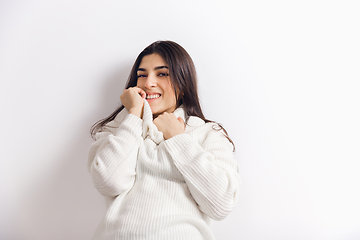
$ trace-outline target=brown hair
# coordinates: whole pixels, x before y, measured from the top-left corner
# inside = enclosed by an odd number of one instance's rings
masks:
[[[137,71],[141,62],[143,57],[147,55],[156,54],[160,55],[168,65],[170,78],[175,91],[175,96],[177,96],[176,102],[177,107],[183,105],[185,111],[188,116],[196,116],[207,122],[214,122],[207,119],[203,115],[199,100],[197,89],[197,80],[195,66],[190,56],[182,46],[172,41],[156,41],[144,49],[137,58],[132,68],[125,89],[137,86],[137,80],[138,78]],[[122,105],[107,117],[97,122],[92,126],[90,131],[93,138],[97,132],[101,132],[107,123],[113,120],[124,107],[123,105]],[[234,142],[229,137],[225,129],[218,123],[219,127],[217,130],[224,130],[225,135],[232,144],[235,150]]]

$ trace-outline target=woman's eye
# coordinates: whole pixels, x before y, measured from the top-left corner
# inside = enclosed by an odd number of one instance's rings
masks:
[[[170,74],[166,73],[160,73],[159,76],[168,76]]]
[[[139,78],[146,77],[146,75],[138,75],[137,77]]]

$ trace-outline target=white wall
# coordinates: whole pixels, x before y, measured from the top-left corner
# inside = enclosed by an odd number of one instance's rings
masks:
[[[360,63],[359,10],[354,1],[207,1],[203,0],[169,1],[125,1],[35,0],[31,1],[11,0],[0,2],[0,94],[2,135],[1,142],[0,240],[37,240],[90,239],[105,209],[103,198],[92,185],[86,166],[88,148],[91,143],[89,129],[93,123],[113,111],[119,103],[119,99],[131,66],[140,51],[155,40],[173,40],[185,47],[193,58],[198,71],[201,100],[206,116],[224,124],[236,144],[237,150],[235,155],[240,164],[243,183],[238,208],[223,222],[214,222],[213,227],[218,239],[238,240],[339,239],[345,240],[360,239],[359,147],[360,141],[359,91]]]

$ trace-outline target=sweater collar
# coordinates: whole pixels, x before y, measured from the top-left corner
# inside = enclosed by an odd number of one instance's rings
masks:
[[[142,135],[144,139],[149,138],[157,144],[159,144],[163,141],[165,140],[163,136],[163,133],[158,130],[156,126],[153,122],[153,115],[150,107],[147,101],[145,100],[144,100],[143,121],[143,128]],[[186,114],[182,106],[182,105],[176,109],[173,113],[177,118],[180,117],[186,121]]]

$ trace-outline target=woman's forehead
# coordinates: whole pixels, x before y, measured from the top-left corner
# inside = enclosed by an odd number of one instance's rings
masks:
[[[162,68],[168,68],[167,64],[166,63],[162,57],[158,54],[154,54],[147,55],[143,57],[140,63],[139,68],[149,70],[156,70]]]

